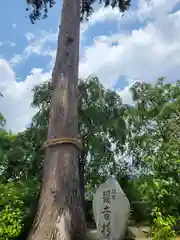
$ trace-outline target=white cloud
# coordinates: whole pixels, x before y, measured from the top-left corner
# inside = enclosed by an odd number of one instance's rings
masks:
[[[35,53],[39,55],[44,55],[44,52],[47,52],[47,48],[45,48],[45,44],[48,43],[48,44],[52,43],[57,42],[57,33],[58,32],[54,33],[51,31],[52,32],[41,31],[41,37],[39,39],[35,39],[31,37],[30,40],[30,44],[25,48],[24,53],[28,55],[26,56],[32,55],[30,54]]]
[[[132,102],[132,98],[129,88],[131,86],[126,86],[125,88],[119,91],[118,90],[118,94],[119,94],[121,98],[123,103],[125,104],[132,105],[133,101]]]
[[[14,65],[19,64],[22,60],[23,62],[23,56],[19,54],[16,54],[11,58],[10,63],[12,65]]]
[[[11,64],[12,65],[14,66],[26,60],[33,54],[37,54],[37,55],[54,57],[54,47],[53,50],[51,44],[53,43],[57,43],[57,38],[58,34],[56,31],[55,33],[51,31],[50,32],[44,31],[40,31],[39,35],[40,35],[39,37],[34,35],[33,33],[27,32],[25,35],[26,40],[27,38],[28,44],[24,50],[21,54],[16,54],[9,60]]]
[[[84,49],[84,57],[80,63],[80,75],[85,76],[91,73],[98,75],[105,86],[110,87],[115,83],[119,76],[124,75],[134,79],[141,79],[150,82],[156,81],[157,78],[161,76],[166,76],[173,81],[177,79],[179,75],[180,59],[179,57],[180,53],[180,35],[179,31],[180,25],[180,11],[172,14],[165,14],[158,17],[153,21],[148,23],[143,27],[134,30],[128,34],[116,34],[109,36],[99,36],[94,39],[92,46]]]
[[[158,77],[165,76],[172,82],[179,79],[180,59],[180,11],[169,13],[172,11],[179,0],[173,0],[168,3],[162,0],[149,0],[145,1],[140,1],[137,11],[133,11],[127,12],[123,18],[117,10],[111,10],[110,8],[102,9],[98,8],[92,17],[89,22],[83,24],[81,28],[81,41],[86,40],[86,33],[91,27],[96,26],[96,31],[99,22],[106,24],[109,20],[113,20],[120,27],[116,34],[110,35],[99,36],[98,33],[91,46],[86,46],[81,50],[83,53],[80,62],[80,76],[85,77],[91,74],[96,74],[100,79],[104,86],[111,88],[120,76],[124,75],[131,79],[140,79],[151,83],[155,82]],[[40,70],[33,71],[23,82],[15,82],[15,75],[7,62],[0,60],[0,67],[0,91],[5,91],[6,101],[5,98],[0,102],[0,112],[2,108],[8,120],[8,126],[15,130],[19,130],[29,122],[33,112],[29,108],[32,98],[31,88],[36,84],[50,78],[50,73],[44,73]],[[52,59],[50,67],[52,66],[56,53],[56,47],[51,47],[50,43],[56,43],[57,39],[57,32],[41,32],[40,38],[36,37],[29,33],[25,34],[28,41],[28,45],[25,49],[22,55],[15,55],[10,62],[16,64],[21,62],[25,58],[29,57],[33,53],[44,56],[50,56]],[[125,103],[132,103],[129,88],[133,83],[129,81],[129,85],[123,89],[117,90]],[[129,32],[121,30],[121,26],[126,27],[129,23],[140,22],[144,24]]]
[[[15,47],[16,45],[17,44],[11,41],[4,42],[0,41],[0,47],[4,46],[2,45],[7,45],[11,47]]]
[[[141,0],[139,1],[138,16],[143,19],[160,18],[160,17],[165,15],[172,11],[175,6],[179,3],[179,0],[172,0],[168,2],[168,4],[163,0]]]
[[[32,100],[32,88],[37,84],[41,83],[50,78],[50,73],[44,73],[42,69],[32,69],[31,73],[21,82],[17,82],[15,74],[10,66],[6,60],[0,58],[0,91],[4,96],[0,102],[0,112],[6,117],[7,121],[6,129],[11,129],[14,133],[23,130],[30,121],[36,110],[30,107]]]
[[[117,92],[120,96],[124,104],[127,104],[132,105],[133,103],[132,96],[130,90],[129,90],[136,81],[140,81],[138,79],[134,80],[136,79],[129,79],[128,81],[128,85],[126,86],[122,89],[117,89]]]
[[[124,13],[125,14],[120,13],[118,9],[116,8],[113,9],[110,7],[103,8],[97,5],[97,6],[94,7],[95,10],[93,14],[89,20],[88,21],[84,21],[82,25],[81,23],[81,41],[86,40],[86,36],[85,35],[86,31],[88,31],[90,27],[93,27],[100,23],[104,23],[110,21],[114,21],[117,23],[117,27],[120,23],[120,31],[122,31],[122,27],[124,27],[129,23],[135,23],[136,21],[136,15],[134,11],[130,10],[129,11]],[[111,29],[109,29],[109,32],[111,32]]]
[[[52,46],[52,44],[56,44],[57,46],[57,41],[59,28],[54,33],[51,29],[51,31],[41,31],[39,32],[39,36],[35,36],[33,33],[27,32],[25,35],[26,40],[27,38],[28,43],[21,55],[20,54],[13,56],[11,60],[9,61],[14,65],[19,64],[27,59],[33,54],[35,54],[43,56],[48,56],[52,57],[51,66],[54,61],[56,53],[56,48],[54,51],[54,46]],[[85,21],[85,22],[81,24],[81,29],[80,34],[81,42],[86,39],[85,34],[87,30],[91,27],[92,27],[98,23],[100,23],[112,20],[116,20],[116,22],[121,22],[121,25],[125,24],[131,20],[135,14],[131,11],[130,11],[122,17],[122,14],[116,9],[112,10],[110,7],[104,8],[102,8],[95,6],[95,11],[93,15],[90,19],[89,21]]]
[[[13,22],[12,26],[14,29],[18,26],[14,23]]]
[[[27,41],[31,41],[35,39],[35,37],[33,33],[27,32],[25,35],[25,36],[27,40]]]
[[[11,41],[8,41],[7,44],[11,47],[15,47],[16,45],[17,44]]]

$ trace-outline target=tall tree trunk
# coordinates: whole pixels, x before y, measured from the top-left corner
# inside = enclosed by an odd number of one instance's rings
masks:
[[[80,190],[82,205],[84,212],[85,210],[85,168],[84,170],[85,165],[83,160],[85,159],[80,158],[79,161],[79,170],[80,186]]]
[[[38,212],[31,231],[27,240],[66,240],[85,239],[85,224],[81,198],[80,189],[78,162],[78,151],[76,147],[70,144],[62,144],[49,147],[46,151],[44,163],[44,174],[43,181],[39,203]],[[58,39],[58,47],[55,65],[52,76],[53,92],[49,118],[48,139],[63,137],[78,137],[78,110],[77,105],[78,103],[77,88],[79,57],[79,43],[80,21],[80,0],[64,0],[63,4],[59,38]]]
[[[80,156],[79,157],[79,162],[78,160],[79,166],[79,170],[80,186],[80,190],[82,205],[84,212],[86,211],[85,194],[85,166],[87,158],[87,151],[86,147],[85,142],[86,141],[85,136],[81,136],[82,146],[82,151]]]

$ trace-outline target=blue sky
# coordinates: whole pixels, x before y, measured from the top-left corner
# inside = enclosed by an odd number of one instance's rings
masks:
[[[81,23],[81,35],[79,76],[86,77],[90,74],[96,74],[105,87],[115,89],[120,95],[124,102],[131,104],[131,97],[129,92],[129,88],[135,80],[139,80],[154,83],[158,77],[166,76],[168,81],[173,82],[179,79],[180,59],[180,0],[172,0],[167,6],[166,1],[158,0],[134,0],[130,11],[126,12],[123,17],[116,9],[107,8],[105,9],[97,5],[91,19],[87,22]],[[1,27],[0,42],[0,92],[4,93],[4,98],[0,102],[0,110],[5,116],[7,120],[7,128],[15,132],[20,131],[30,122],[35,110],[30,107],[32,99],[32,94],[31,89],[36,85],[50,78],[56,52],[58,28],[61,10],[61,1],[59,0],[54,8],[50,9],[47,19],[38,21],[32,26],[25,10],[26,6],[25,1],[17,1],[8,0],[0,2],[0,23]]]
[[[32,25],[28,17],[28,12],[25,10],[27,6],[24,1],[14,1],[8,0],[0,2],[0,15],[1,21],[0,23],[2,31],[0,40],[3,44],[0,48],[0,53],[3,57],[9,61],[11,61],[12,56],[20,54],[21,56],[28,43],[26,35],[27,33],[31,33],[38,39],[41,35],[41,31],[52,32],[56,32],[58,25],[60,16],[61,6],[60,0],[58,1],[56,7],[50,9],[49,14],[49,18],[35,22],[37,23]],[[25,61],[24,61],[19,65],[13,66],[16,73],[17,78],[24,79],[28,75],[32,68],[36,67],[37,68],[44,68],[45,71],[49,59],[46,55],[42,58],[36,54],[32,54],[32,56]],[[6,23],[6,27],[4,27],[4,22]],[[9,41],[12,44],[8,44]]]

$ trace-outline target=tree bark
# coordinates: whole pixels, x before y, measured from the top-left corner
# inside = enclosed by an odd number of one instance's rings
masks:
[[[27,240],[66,240],[85,239],[85,223],[80,191],[79,171],[78,162],[78,149],[74,146],[70,144],[62,144],[60,145],[52,146],[46,149],[44,164],[43,180],[38,210],[32,229]],[[79,53],[80,12],[80,0],[64,0],[63,4],[59,37],[58,38],[58,46],[55,64],[52,76],[52,82],[53,90],[52,97],[49,120],[48,139],[63,137],[78,137],[78,93],[77,89],[78,77]]]
[[[85,136],[81,136],[82,145],[82,149],[81,154],[79,157],[78,162],[79,166],[79,170],[80,186],[80,190],[82,205],[84,213],[86,211],[85,196],[85,167],[87,159],[87,151],[86,147],[85,142],[86,141]]]
[[[79,170],[80,186],[80,190],[82,205],[83,211],[85,211],[85,167],[84,169],[85,165],[83,161],[83,159],[79,159]]]

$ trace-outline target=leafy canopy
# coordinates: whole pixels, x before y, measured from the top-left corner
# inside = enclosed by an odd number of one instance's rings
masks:
[[[56,0],[26,0],[28,6],[26,10],[31,12],[30,13],[29,16],[32,23],[35,23],[36,20],[41,18],[46,18],[48,14],[48,9],[53,7],[56,3]],[[121,12],[123,12],[127,10],[130,6],[131,0],[99,0],[100,5],[101,4],[104,4],[105,7],[110,6],[113,8],[116,7],[118,7]],[[80,17],[82,21],[84,18],[88,20],[88,19],[91,15],[93,11],[93,7],[91,6],[97,1],[95,0],[81,0],[81,15]]]
[[[126,121],[129,130],[127,139],[128,151],[131,156],[133,156],[134,163],[140,167],[140,176],[138,181],[139,189],[141,190],[143,199],[149,202],[155,226],[155,236],[159,234],[165,237],[170,227],[172,230],[171,235],[174,233],[172,228],[173,224],[179,219],[180,207],[180,123],[180,82],[178,81],[174,84],[165,83],[164,78],[159,78],[156,84],[136,83],[131,89],[134,105],[127,108],[126,117]],[[159,228],[159,233],[157,232]]]
[[[78,110],[79,114],[79,132],[84,144],[84,150],[85,158],[88,159],[86,166],[86,179],[94,184],[97,184],[97,179],[99,182],[101,176],[105,176],[114,170],[115,165],[117,165],[115,158],[114,151],[117,155],[123,152],[126,135],[126,128],[123,116],[125,109],[119,96],[113,91],[105,89],[100,83],[97,77],[92,75],[86,79],[80,79],[78,84],[79,96],[79,106]],[[31,129],[36,129],[36,133],[40,133],[41,145],[45,139],[48,125],[48,121],[50,102],[52,91],[52,87],[51,82],[46,82],[33,88],[34,94],[34,98],[32,104],[34,108],[35,106],[38,110],[32,121]]]
[[[145,83],[136,83],[131,89],[133,100],[133,106],[123,106],[120,96],[113,91],[105,89],[100,83],[97,77],[92,75],[86,79],[80,79],[78,83],[79,95],[79,106],[78,110],[79,114],[79,132],[84,142],[84,156],[86,160],[85,171],[86,190],[92,190],[108,177],[109,174],[115,172],[118,180],[130,201],[143,199],[147,202],[146,213],[150,208],[151,219],[148,214],[142,214],[142,206],[138,207],[134,205],[133,210],[132,217],[138,221],[142,221],[143,217],[153,224],[153,229],[154,239],[169,237],[175,235],[174,226],[178,221],[178,217],[180,212],[180,149],[180,85],[178,80],[175,84],[167,84],[162,77],[153,85]],[[0,130],[0,216],[1,220],[0,226],[0,240],[2,235],[10,239],[18,236],[18,239],[25,239],[34,217],[36,210],[41,181],[44,153],[42,146],[47,136],[48,119],[52,87],[51,80],[37,86],[33,89],[34,97],[32,105],[37,111],[32,120],[31,126],[23,132],[16,135],[9,133],[2,128]],[[129,154],[133,159],[136,166],[130,167],[128,163],[123,161],[120,157],[124,152]],[[134,176],[134,172],[139,166],[139,174]]]

